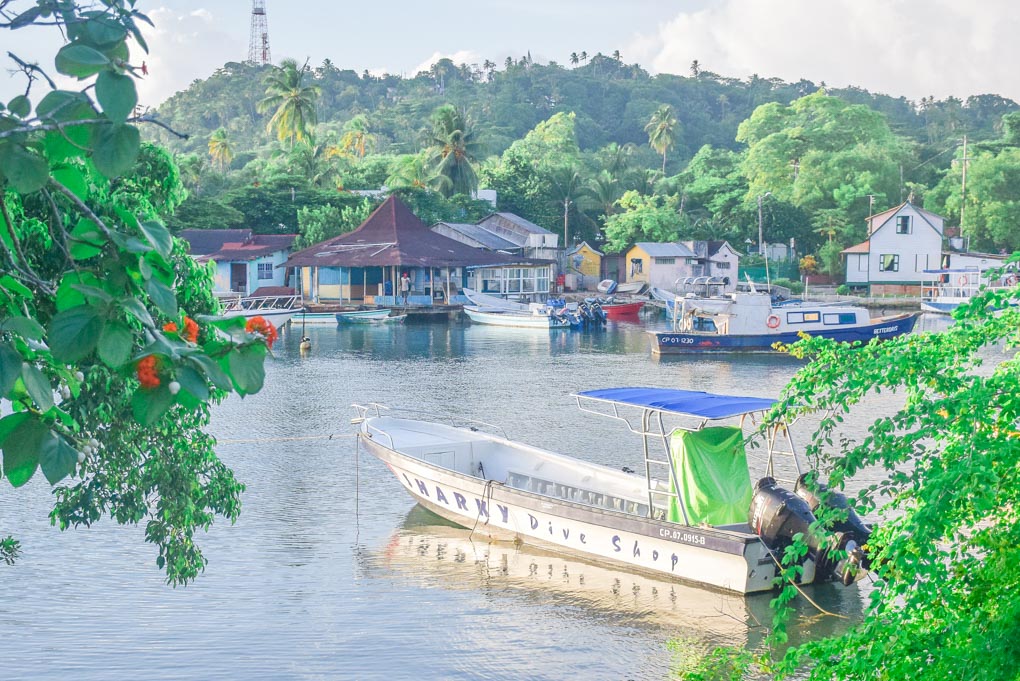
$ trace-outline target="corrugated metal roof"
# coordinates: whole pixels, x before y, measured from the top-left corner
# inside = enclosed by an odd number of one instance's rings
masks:
[[[488,221],[494,218],[494,216],[511,223],[521,230],[528,233],[543,234],[551,234],[553,233],[532,222],[522,217],[512,213],[506,212],[496,212],[479,221],[479,224],[483,224]]]
[[[196,256],[209,255],[221,250],[226,243],[244,243],[252,237],[252,231],[247,229],[212,230],[193,229],[180,230],[177,236],[189,242],[189,254]]]
[[[479,225],[474,224],[442,222],[441,224],[446,226],[452,230],[461,234],[477,243],[482,247],[493,250],[512,250],[520,248],[518,244],[503,238]],[[433,232],[436,226],[433,226]]]
[[[639,242],[635,244],[647,253],[650,257],[697,257],[695,253],[685,245],[678,243]]]
[[[187,240],[190,245],[189,253],[201,260],[211,260],[219,262],[240,261],[249,261],[270,255],[276,252],[290,250],[297,234],[254,234],[249,230],[206,230],[192,229],[181,231],[178,236]]]
[[[431,231],[397,197],[391,196],[355,230],[312,246],[296,253],[286,262],[285,266],[340,267],[406,266],[413,267],[456,267],[511,264],[536,262],[517,256],[477,249]]]

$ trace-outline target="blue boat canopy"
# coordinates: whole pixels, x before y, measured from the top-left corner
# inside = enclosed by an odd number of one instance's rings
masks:
[[[720,419],[769,410],[777,401],[772,399],[711,394],[706,392],[643,387],[625,387],[577,392],[576,397],[603,401],[612,403],[710,419]]]

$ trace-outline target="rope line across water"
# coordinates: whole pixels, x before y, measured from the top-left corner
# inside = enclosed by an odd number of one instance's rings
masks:
[[[353,434],[330,434],[328,435],[305,436],[287,437],[265,438],[239,439],[229,439],[217,440],[217,445],[232,444],[251,443],[274,442],[295,441],[314,440],[323,439],[327,440],[357,437]]]

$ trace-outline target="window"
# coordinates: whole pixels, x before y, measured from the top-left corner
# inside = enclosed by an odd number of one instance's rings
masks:
[[[831,314],[823,314],[823,323],[827,325],[841,325],[854,324],[856,321],[856,315],[853,313],[835,313]]]
[[[787,322],[790,324],[816,323],[820,321],[820,313],[816,311],[811,312],[793,312],[787,313]]]
[[[675,264],[675,257],[657,257],[654,262],[658,265],[671,265]]]
[[[903,215],[901,216],[897,216],[896,221],[896,234],[911,234],[911,216],[907,215]]]
[[[886,272],[899,272],[899,254],[884,254],[880,256],[879,271]]]
[[[273,265],[270,261],[269,263],[258,263],[257,267],[258,277],[259,280],[269,280],[273,279]]]
[[[643,263],[642,259],[638,258],[631,258],[631,265],[630,276],[643,273]]]
[[[729,270],[731,267],[731,263],[727,261],[723,261],[715,263],[716,269],[721,270]]]

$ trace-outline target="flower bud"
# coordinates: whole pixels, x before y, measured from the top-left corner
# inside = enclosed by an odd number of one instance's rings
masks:
[[[86,455],[84,452],[79,452],[77,456],[77,460],[79,464],[84,462]]]
[[[169,383],[168,388],[171,395],[177,395],[181,388],[181,387],[178,381],[173,381]]]
[[[90,438],[88,442],[89,447],[90,447],[95,451],[99,449],[100,443],[94,438]]]
[[[78,370],[75,374],[75,378],[80,382],[84,381],[85,376],[84,376],[83,372],[79,371]]]

